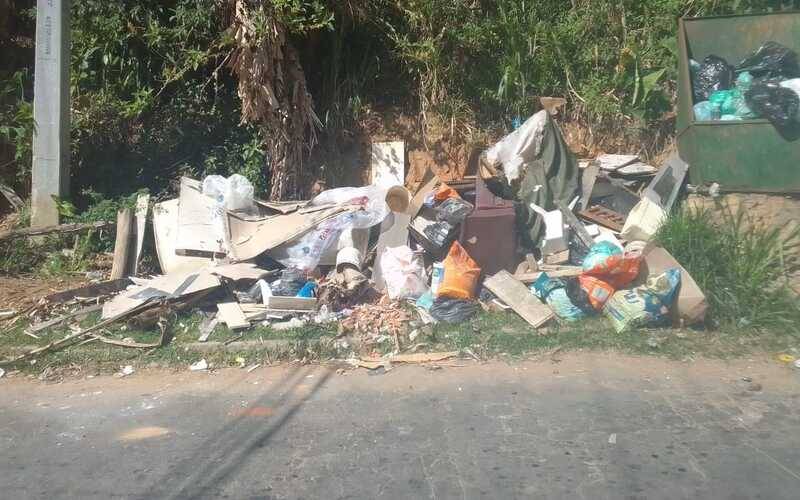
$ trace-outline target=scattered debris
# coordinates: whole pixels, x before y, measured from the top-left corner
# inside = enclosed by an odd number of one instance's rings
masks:
[[[135,372],[134,367],[131,365],[127,365],[123,367],[122,368],[116,375],[118,378],[122,378],[131,375]]]
[[[204,358],[190,365],[189,368],[190,371],[203,371],[208,370],[209,366],[206,360]]]

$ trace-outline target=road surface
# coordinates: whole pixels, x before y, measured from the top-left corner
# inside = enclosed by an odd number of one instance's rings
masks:
[[[407,365],[376,376],[360,369],[342,374],[322,366],[285,366],[247,371],[230,369],[212,373],[140,371],[126,378],[94,377],[49,384],[18,377],[0,379],[0,489],[4,498],[237,498],[360,498],[494,498],[800,499],[800,375],[771,360],[679,363],[657,359],[578,353],[557,362],[549,358],[516,363],[457,361],[437,370]]]

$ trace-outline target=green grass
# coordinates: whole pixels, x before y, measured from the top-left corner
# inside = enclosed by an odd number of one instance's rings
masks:
[[[497,357],[523,358],[532,355],[551,352],[557,349],[565,352],[582,350],[619,352],[627,354],[664,356],[671,359],[716,358],[736,358],[758,353],[774,354],[786,351],[798,345],[797,338],[780,330],[724,329],[715,331],[663,329],[642,329],[618,334],[604,317],[591,318],[577,323],[557,324],[546,329],[546,335],[539,335],[517,315],[501,313],[482,313],[471,322],[461,325],[437,325],[433,330],[431,350],[460,350],[469,349],[486,360]]]
[[[483,359],[521,359],[555,352],[590,351],[657,356],[680,360],[703,358],[737,358],[757,354],[773,356],[799,347],[798,338],[784,330],[725,327],[714,331],[698,330],[644,329],[618,334],[601,315],[578,323],[562,324],[555,323],[542,330],[536,331],[514,313],[482,313],[460,325],[439,324],[433,327],[430,335],[417,338],[413,343],[403,339],[403,349],[419,343],[427,344],[421,351],[461,351],[466,357],[470,351]],[[208,351],[195,348],[201,315],[196,313],[180,317],[168,326],[173,338],[168,346],[148,351],[111,346],[96,342],[44,355],[34,365],[24,362],[15,367],[27,373],[40,374],[48,369],[73,370],[79,373],[112,373],[129,364],[139,368],[149,367],[185,370],[192,363],[204,358],[214,367],[237,367],[243,358],[246,365],[302,360],[313,362],[347,358],[353,354],[350,348],[338,346],[335,340],[335,325],[327,326],[310,325],[302,328],[280,331],[260,326],[244,332],[242,338],[224,326],[218,326],[209,337],[209,342],[223,342],[233,338],[247,343],[247,347],[234,350],[219,349]],[[22,334],[23,325],[0,334],[0,358],[5,358],[62,337],[69,333],[68,329],[58,328],[43,333],[38,341]],[[154,343],[160,334],[154,329],[149,331],[130,329],[123,324],[102,331],[106,336],[118,339],[129,337],[140,343]],[[98,321],[97,315],[84,319],[81,326],[86,327]],[[386,353],[394,348],[393,342],[386,346]]]
[[[656,241],[669,251],[689,272],[706,295],[709,302],[712,325],[725,329],[737,328],[764,329],[783,329],[800,336],[800,303],[797,296],[788,288],[787,273],[798,264],[790,259],[792,247],[800,243],[800,229],[783,235],[780,228],[764,227],[751,223],[743,212],[716,214],[708,210],[685,208],[671,215],[656,235]]]

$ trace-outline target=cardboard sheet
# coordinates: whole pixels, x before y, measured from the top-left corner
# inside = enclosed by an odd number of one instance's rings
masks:
[[[153,205],[153,225],[156,250],[161,269],[164,274],[168,274],[200,270],[209,265],[213,261],[207,257],[201,257],[178,255],[176,249],[179,203],[178,198]]]
[[[180,254],[192,254],[198,252],[211,256],[215,254],[225,254],[224,237],[222,229],[215,222],[222,219],[215,219],[216,202],[212,197],[202,194],[202,184],[198,181],[185,177],[181,179],[176,240],[176,251]]]
[[[309,213],[294,212],[289,214],[258,218],[246,218],[230,212],[226,214],[226,228],[229,240],[230,256],[232,260],[238,261],[250,260],[289,241],[296,239],[314,228],[321,223],[345,212],[357,210],[358,206],[342,205]]]

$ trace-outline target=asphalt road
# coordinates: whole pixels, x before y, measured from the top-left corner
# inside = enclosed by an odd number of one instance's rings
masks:
[[[143,498],[361,498],[493,498],[800,499],[800,375],[771,361],[673,363],[655,359],[576,353],[556,363],[550,359],[513,364],[461,361],[434,371],[423,367],[400,367],[376,376],[361,370],[341,374],[321,366],[294,366],[208,373],[138,372],[126,378],[99,377],[47,384],[18,377],[0,379],[0,489],[4,498]]]

